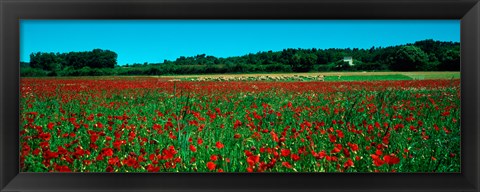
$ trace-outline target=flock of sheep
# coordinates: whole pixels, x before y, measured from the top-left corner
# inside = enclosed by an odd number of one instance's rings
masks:
[[[324,75],[312,76],[301,76],[297,75],[289,76],[270,76],[267,75],[263,76],[236,76],[214,77],[201,77],[188,79],[186,80],[193,81],[322,81],[326,80]]]

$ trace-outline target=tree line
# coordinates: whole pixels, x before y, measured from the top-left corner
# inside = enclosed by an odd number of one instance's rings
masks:
[[[97,69],[110,68],[114,68],[117,64],[117,55],[114,51],[98,49],[94,49],[91,51],[76,52],[60,53],[51,53],[39,52],[30,54],[30,63],[21,63],[21,66],[28,66],[31,68],[30,71],[42,71],[46,74],[52,76],[57,76],[61,72],[65,72],[79,70],[84,68]]]
[[[182,74],[229,73],[281,72],[339,71],[460,71],[460,43],[439,41],[429,39],[403,45],[383,47],[372,47],[368,49],[348,48],[340,49],[336,48],[324,49],[316,49],[288,48],[281,51],[265,51],[243,55],[223,58],[201,54],[194,56],[182,56],[173,61],[165,60],[161,63],[136,63],[118,67],[116,63],[117,54],[111,51],[98,49],[88,52],[52,53],[35,53],[30,56],[30,67],[22,67],[22,75],[29,76],[55,75],[64,76],[103,75],[157,75]],[[343,61],[344,57],[353,57],[353,66]]]

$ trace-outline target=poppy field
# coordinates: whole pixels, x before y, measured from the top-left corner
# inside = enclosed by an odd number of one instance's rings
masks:
[[[226,81],[222,82],[204,81],[200,82],[172,81],[168,78],[144,77],[89,77],[85,78],[21,78],[20,95],[20,171],[25,172],[460,172],[461,163],[460,108],[460,79],[318,82]]]

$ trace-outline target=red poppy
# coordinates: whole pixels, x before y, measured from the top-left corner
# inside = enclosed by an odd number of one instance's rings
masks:
[[[232,128],[236,129],[243,124],[238,120],[236,120],[234,124],[234,127]]]
[[[113,149],[109,148],[105,148],[104,150],[103,148],[102,154],[105,156],[113,156]]]
[[[329,136],[330,142],[335,143],[336,141],[336,136],[332,134],[329,134]]]
[[[375,166],[380,166],[384,164],[385,162],[380,159],[380,157],[374,154],[371,154],[371,157]]]
[[[222,143],[218,141],[217,143],[216,141],[216,146],[219,150],[220,149],[224,148],[224,144],[222,144]]]
[[[51,137],[51,134],[49,133],[40,133],[39,136],[40,138],[46,141],[49,141]]]
[[[119,150],[120,150],[120,148],[123,143],[121,140],[117,140],[113,142],[113,146]]]
[[[58,153],[56,152],[52,152],[49,150],[48,150],[44,152],[44,158],[47,160],[51,159],[56,158],[58,157]]]
[[[400,159],[394,155],[392,154],[388,155],[385,155],[383,158],[383,159],[386,163],[390,165],[397,164],[400,162]]]
[[[291,151],[288,149],[281,149],[281,155],[284,157],[286,157],[290,155]]]
[[[57,149],[58,154],[63,155],[67,154],[68,152],[66,149],[61,146],[58,146]]]
[[[149,163],[146,168],[148,172],[159,172],[160,171],[160,167],[151,165]]]
[[[294,161],[298,161],[300,158],[301,157],[296,154],[292,154],[291,157],[292,160]]]
[[[258,163],[260,159],[260,156],[258,155],[252,155],[247,158],[247,163],[251,166],[252,166]]]
[[[192,152],[196,152],[197,149],[196,148],[194,145],[190,145],[189,148]]]
[[[47,126],[48,129],[51,130],[52,130],[55,124],[51,122],[49,122]]]
[[[346,147],[345,149],[344,147],[343,152],[346,157],[350,157],[350,153],[348,149]]]
[[[235,139],[241,138],[241,135],[237,133],[235,133],[234,136]]]
[[[283,166],[290,169],[292,168],[292,165],[288,162],[282,162],[282,166]]]
[[[317,155],[317,153],[313,152],[313,156],[318,159],[322,159],[326,157],[327,156],[327,152],[326,154],[325,150],[320,151]]]
[[[348,143],[349,146],[352,151],[358,151],[359,148],[357,144],[354,144]]]
[[[352,159],[349,158],[347,161],[347,162],[344,163],[344,168],[347,168],[355,166],[354,165],[354,161],[353,163]]]
[[[216,166],[216,164],[212,162],[208,162],[206,165],[209,170],[211,171],[215,170]]]
[[[64,166],[55,165],[55,170],[59,172],[71,172],[71,170],[68,166],[64,165]]]
[[[137,159],[132,157],[128,157],[128,158],[123,160],[123,163],[126,165],[130,167],[134,167],[138,164]]]
[[[156,159],[156,155],[154,154],[150,154],[149,157],[150,160],[153,161]]]
[[[114,171],[113,167],[109,166],[106,168],[106,172],[113,172]]]
[[[210,160],[213,161],[217,161],[218,160],[218,156],[216,155],[211,155]]]
[[[339,138],[344,138],[344,134],[342,130],[336,130],[337,134]]]

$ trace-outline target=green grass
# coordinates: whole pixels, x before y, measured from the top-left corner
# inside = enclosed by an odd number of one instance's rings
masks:
[[[451,79],[460,78],[460,74],[459,72],[457,73],[441,73],[423,74],[405,74],[405,75],[410,77],[413,79],[447,79]]]
[[[382,75],[362,76],[339,76],[341,77],[335,76],[329,76],[325,77],[325,81],[369,81],[388,80],[412,80],[412,78],[408,76],[404,75],[396,74],[392,74],[394,75]]]

